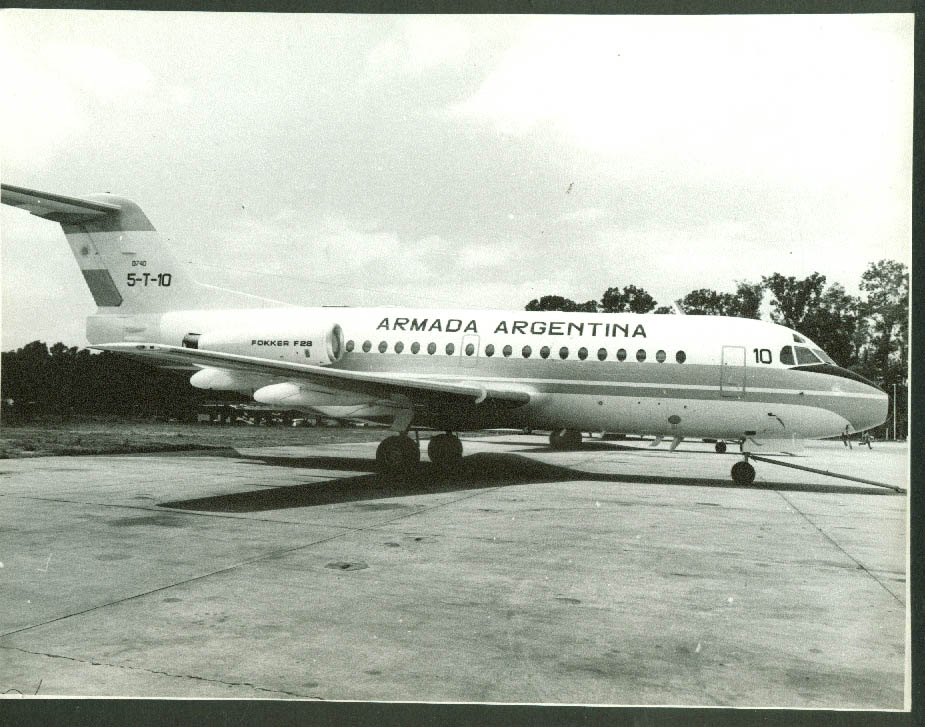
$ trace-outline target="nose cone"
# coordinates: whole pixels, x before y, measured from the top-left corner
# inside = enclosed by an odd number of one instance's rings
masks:
[[[886,422],[889,405],[889,396],[879,387],[869,382],[865,386],[864,397],[858,399],[858,404],[848,419],[855,431],[863,431],[880,425]]]

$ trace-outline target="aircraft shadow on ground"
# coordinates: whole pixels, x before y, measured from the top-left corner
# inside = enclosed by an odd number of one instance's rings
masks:
[[[370,472],[375,467],[372,460],[360,458],[249,456],[243,458],[264,465],[351,471],[365,471],[370,473],[277,487],[160,503],[161,507],[180,510],[215,512],[251,512],[332,505],[426,494],[435,494],[543,483],[584,481],[663,486],[713,487],[723,489],[769,490],[832,494],[890,495],[895,493],[877,488],[775,481],[740,486],[725,478],[715,478],[588,472],[541,462],[513,453],[479,453],[463,458],[455,472],[445,475],[428,462],[422,462],[415,474],[401,477],[388,477]]]

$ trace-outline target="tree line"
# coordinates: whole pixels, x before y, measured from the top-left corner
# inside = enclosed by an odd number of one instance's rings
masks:
[[[904,398],[908,361],[909,276],[907,266],[892,260],[871,263],[860,279],[858,296],[849,295],[842,286],[817,273],[802,279],[775,273],[756,282],[738,282],[733,293],[703,288],[691,291],[679,301],[687,315],[725,315],[760,319],[765,296],[769,296],[769,319],[803,333],[828,352],[836,362],[882,385],[890,394],[894,383]],[[188,384],[189,373],[160,369],[106,352],[99,354],[58,343],[49,348],[44,342],[34,341],[19,349],[2,353],[0,364],[0,391],[4,400],[27,403],[36,414],[66,415],[76,413],[152,416],[177,416],[208,400],[249,401],[246,397],[199,390]],[[578,302],[559,295],[548,295],[529,301],[526,311],[672,313],[672,307],[660,305],[646,290],[633,284],[608,288],[598,300]],[[897,409],[898,431],[905,431],[905,402],[901,396]]]

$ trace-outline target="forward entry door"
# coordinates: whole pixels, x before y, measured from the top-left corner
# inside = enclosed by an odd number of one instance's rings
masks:
[[[746,378],[746,356],[745,347],[739,346],[723,346],[721,364],[721,393],[722,397],[742,398],[745,392]]]

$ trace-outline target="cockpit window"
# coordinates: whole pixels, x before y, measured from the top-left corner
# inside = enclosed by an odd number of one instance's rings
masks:
[[[825,362],[833,365],[837,365],[833,359],[829,356],[823,350],[814,348],[812,351],[815,354]]]
[[[796,333],[793,333],[793,340],[798,343],[805,343],[806,341],[803,337]]]
[[[788,365],[795,365],[795,361],[792,347],[788,345],[783,347],[780,352],[780,356],[779,357],[781,364]]]
[[[795,348],[798,365],[814,364],[821,363],[821,360],[808,348],[800,346],[796,346]]]

